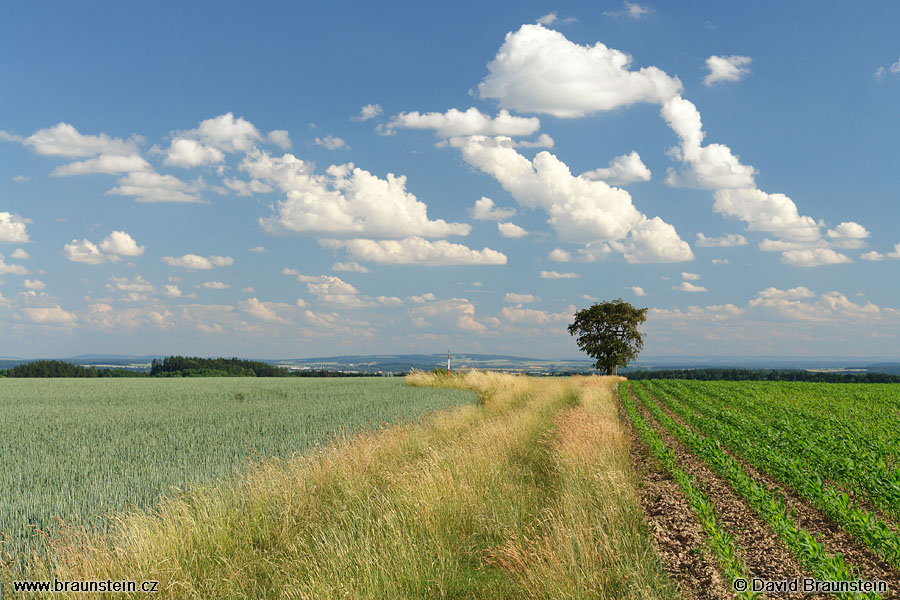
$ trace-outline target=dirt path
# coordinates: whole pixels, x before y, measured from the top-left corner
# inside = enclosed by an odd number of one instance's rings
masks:
[[[879,558],[836,523],[797,494],[786,488],[776,479],[754,467],[746,461],[723,448],[731,456],[741,464],[747,474],[756,481],[763,484],[770,490],[777,490],[790,508],[794,511],[799,526],[811,533],[815,534],[831,553],[841,553],[849,564],[857,568],[864,579],[879,579],[886,582],[891,593],[886,597],[900,597],[900,573],[890,565]],[[685,422],[677,415],[660,403],[660,405],[668,416],[699,434],[704,435]]]

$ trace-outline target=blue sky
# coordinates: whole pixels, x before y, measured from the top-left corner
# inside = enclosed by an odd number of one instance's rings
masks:
[[[5,3],[0,26],[0,355],[29,357],[101,352],[293,357],[349,354],[459,351],[567,358],[579,354],[565,328],[575,310],[617,296],[649,309],[644,354],[896,356],[900,328],[897,157],[900,50],[894,30],[900,11],[894,2],[830,5],[809,2],[680,4],[611,2],[564,3],[530,2],[457,5],[438,13],[421,3],[257,3],[251,8],[239,3]]]

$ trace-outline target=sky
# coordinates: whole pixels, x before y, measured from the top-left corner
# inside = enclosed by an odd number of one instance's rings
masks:
[[[5,2],[0,10],[0,357],[40,357],[85,354],[185,354],[281,358],[335,355],[457,352],[564,358],[580,355],[566,328],[577,310],[617,297],[648,310],[643,355],[814,356],[895,357],[900,353],[900,218],[896,141],[900,136],[900,48],[895,31],[900,5],[890,2],[635,3],[604,1],[556,3],[531,1],[434,5],[419,2],[239,3]]]

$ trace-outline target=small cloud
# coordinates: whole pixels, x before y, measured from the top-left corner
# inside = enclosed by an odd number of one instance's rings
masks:
[[[329,135],[324,138],[316,137],[314,141],[316,145],[322,146],[329,150],[335,150],[347,147],[346,141],[339,137]]]
[[[701,276],[698,274],[686,272],[682,272],[682,276],[684,280],[696,281],[697,280],[701,279]]]
[[[180,257],[163,257],[162,261],[170,266],[183,268],[190,270],[208,270],[215,267],[230,266],[234,263],[234,259],[230,257],[218,256],[213,256],[205,257],[194,254],[187,254]]]
[[[510,222],[497,223],[499,232],[503,237],[510,238],[519,238],[527,236],[529,232],[521,227]]]
[[[748,242],[744,236],[739,234],[727,234],[717,237],[708,237],[702,233],[698,233],[697,238],[696,245],[702,247],[731,247],[747,245]]]
[[[263,246],[258,246],[250,249],[250,252],[259,253],[265,253],[267,249]]]
[[[540,299],[531,294],[506,293],[503,300],[505,303],[518,304],[524,304],[536,302]]]
[[[515,208],[503,208],[495,207],[494,201],[487,197],[483,197],[476,201],[473,207],[469,209],[469,214],[473,219],[480,220],[493,220],[500,221],[508,218],[516,214]]]
[[[862,260],[873,261],[879,261],[884,260],[885,256],[877,251],[871,251],[861,255],[860,257]]]
[[[570,252],[559,248],[554,248],[548,255],[548,259],[554,261],[563,263],[572,261],[572,256]]]
[[[266,135],[269,142],[274,144],[283,150],[287,150],[291,148],[292,144],[287,130],[272,130]]]
[[[229,289],[230,285],[220,281],[212,281],[208,282],[203,282],[199,287],[206,289],[215,289],[220,290],[225,289]]]
[[[752,61],[751,57],[741,56],[714,56],[709,57],[706,61],[706,66],[709,72],[703,81],[703,84],[708,87],[720,82],[738,82],[746,75],[750,73],[749,65]]]
[[[30,254],[21,248],[17,248],[10,254],[11,258],[21,260],[30,258]]]
[[[562,272],[562,273],[554,271],[540,271],[540,277],[546,279],[571,279],[578,278],[581,276],[577,273],[571,272]]]
[[[164,294],[169,297],[175,298],[183,296],[180,289],[177,285],[164,285]]]
[[[626,0],[623,5],[623,9],[618,11],[604,11],[603,15],[619,18],[625,18],[638,19],[642,18],[651,12],[650,8]]]
[[[886,73],[889,72],[892,74],[896,74],[900,73],[900,57],[898,60],[887,67],[881,66],[876,70],[874,74],[875,78],[879,79],[883,78]]]
[[[646,296],[646,293],[642,287],[638,286],[629,286],[631,287],[626,287],[626,289],[630,289],[635,295],[640,297],[645,296]]]
[[[332,269],[336,271],[352,272],[365,273],[369,273],[370,271],[366,266],[361,265],[354,261],[350,261],[346,262],[336,262],[332,265]]]
[[[18,183],[22,183],[30,181],[30,177],[23,175],[19,175],[12,177],[12,181]]]
[[[241,292],[246,293],[254,293],[255,291],[253,287],[252,286],[248,286],[248,287],[243,288],[242,287]]]
[[[711,263],[714,264],[718,265],[729,264],[729,259],[711,259]]]
[[[683,281],[680,285],[671,287],[673,290],[682,291],[691,293],[695,293],[708,292],[707,288],[700,286],[694,285],[687,281]]]
[[[368,104],[362,107],[359,114],[352,118],[353,121],[364,122],[376,118],[382,114],[383,114],[383,110],[379,104]]]
[[[592,302],[596,302],[600,299],[599,298],[591,296],[587,294],[584,294],[580,296],[583,299]]]
[[[39,280],[24,279],[23,285],[26,289],[35,290],[42,290],[46,288],[46,284]]]
[[[536,23],[546,26],[551,25],[559,20],[556,12],[551,12],[544,15],[537,19]]]

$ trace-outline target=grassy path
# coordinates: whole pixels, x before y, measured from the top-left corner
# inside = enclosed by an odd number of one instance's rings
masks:
[[[32,579],[159,579],[163,590],[153,598],[561,598],[674,599],[678,597],[653,550],[637,498],[637,485],[629,457],[629,441],[617,416],[613,378],[538,379],[471,372],[448,380],[420,374],[409,382],[416,385],[461,387],[479,392],[481,404],[437,413],[418,424],[400,426],[338,442],[304,458],[259,464],[231,484],[196,488],[149,511],[121,516],[113,533],[100,539],[78,532],[59,540],[51,558],[33,566],[26,575]]]

